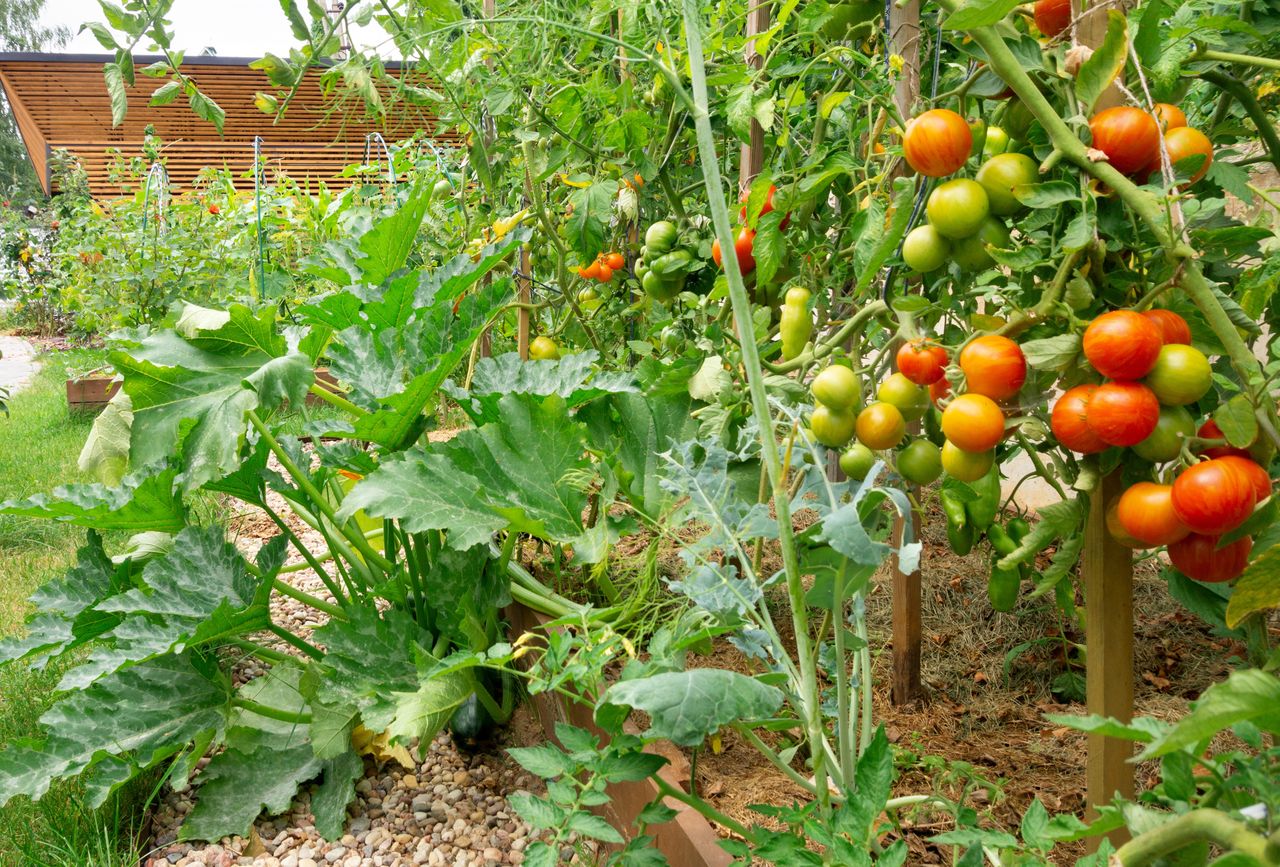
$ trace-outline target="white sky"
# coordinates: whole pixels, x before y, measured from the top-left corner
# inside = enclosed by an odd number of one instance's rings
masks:
[[[267,51],[282,54],[296,43],[278,3],[273,0],[176,0],[169,17],[175,37],[173,47],[194,56],[207,46],[215,47],[217,55],[259,57]],[[105,21],[96,0],[46,0],[43,20],[49,24],[60,24],[69,28],[73,35],[64,51],[76,53],[101,53],[105,51],[88,31],[76,33],[85,21]],[[379,38],[381,30],[375,26],[362,32],[352,32],[357,45]]]

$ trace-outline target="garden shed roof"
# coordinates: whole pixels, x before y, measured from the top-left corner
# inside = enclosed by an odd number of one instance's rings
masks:
[[[54,192],[50,160],[55,149],[65,149],[77,156],[87,172],[91,194],[105,199],[125,192],[110,174],[116,155],[139,156],[148,124],[165,144],[162,155],[174,190],[189,189],[199,171],[206,167],[226,168],[239,175],[252,172],[254,138],[260,136],[269,171],[281,168],[296,180],[344,185],[353,181],[338,177],[345,166],[364,160],[366,135],[378,131],[390,142],[423,129],[440,144],[456,144],[458,136],[454,130],[441,130],[430,110],[397,102],[394,114],[378,122],[364,116],[363,107],[349,112],[321,88],[322,68],[312,68],[279,124],[253,104],[258,91],[275,92],[263,72],[248,67],[254,58],[207,56],[186,57],[181,69],[227,113],[221,137],[212,124],[198,119],[183,99],[161,106],[150,106],[150,94],[162,81],[140,75],[128,92],[128,111],[123,125],[113,128],[110,100],[103,76],[103,64],[113,59],[107,54],[0,53],[0,84],[13,110],[23,141],[45,191]],[[139,70],[160,58],[137,56],[134,63]],[[387,63],[388,71],[398,71],[399,64]]]

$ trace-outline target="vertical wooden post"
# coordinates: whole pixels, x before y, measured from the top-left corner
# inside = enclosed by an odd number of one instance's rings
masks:
[[[518,300],[523,304],[532,304],[531,260],[529,248],[525,245],[521,247],[519,260],[521,275],[530,275],[520,277],[517,282],[518,288]],[[517,347],[519,355],[522,360],[529,360],[529,351],[531,324],[531,312],[528,306],[523,306],[518,309],[517,320]]]
[[[1128,722],[1132,719],[1134,697],[1133,604],[1132,551],[1117,543],[1107,530],[1105,516],[1108,508],[1121,492],[1120,474],[1117,470],[1102,480],[1092,497],[1086,530],[1083,566],[1086,605],[1087,705],[1089,713]],[[1087,801],[1091,815],[1096,806],[1109,803],[1116,794],[1130,799],[1134,794],[1134,769],[1129,760],[1133,754],[1133,742],[1094,734],[1088,736]],[[1120,830],[1108,836],[1117,846],[1129,838],[1127,832]]]
[[[750,125],[750,143],[741,146],[739,192],[744,191],[762,170],[764,153],[763,130],[759,123],[753,118]],[[747,66],[757,69],[762,67],[763,59],[758,53],[754,37],[768,30],[770,23],[770,8],[768,0],[754,0],[755,4],[748,9],[746,27],[747,41],[744,60]]]
[[[1086,530],[1083,570],[1086,610],[1087,712],[1128,722],[1132,719],[1134,699],[1133,552],[1116,542],[1107,530],[1105,517],[1108,509],[1122,491],[1119,469],[1101,481],[1093,495]],[[1131,799],[1135,791],[1132,742],[1091,734],[1088,739],[1087,782],[1087,804],[1091,816],[1095,807],[1108,803],[1118,794]],[[1082,0],[1072,0],[1073,16],[1079,16],[1075,36],[1081,44],[1095,48],[1102,43],[1107,27],[1106,4],[1092,4],[1084,14]],[[1098,101],[1098,109],[1119,104],[1124,97],[1118,88],[1110,87]],[[1130,837],[1123,828],[1107,836],[1118,846]],[[1096,849],[1099,839],[1090,842],[1090,849]]]
[[[922,577],[919,567],[909,573],[902,572],[896,554],[893,559],[892,582],[892,635],[893,655],[891,699],[894,705],[909,704],[921,699],[922,597]],[[890,52],[903,58],[901,73],[895,83],[894,102],[904,123],[914,114],[920,91],[920,0],[913,0],[905,5],[891,4],[888,26]],[[895,519],[893,534],[895,548],[900,546],[904,539],[918,535],[918,525],[913,514]]]
[[[485,329],[478,338],[479,344],[479,356],[485,358],[492,357],[492,338],[489,330]],[[493,126],[489,120],[486,112],[481,113],[483,128],[479,133],[485,137],[486,153],[493,142],[492,134]],[[496,0],[483,0],[482,13],[485,18],[491,18],[496,17]],[[490,69],[494,69],[495,63],[492,58],[488,58],[486,62]],[[485,283],[489,282],[490,277],[486,274]]]

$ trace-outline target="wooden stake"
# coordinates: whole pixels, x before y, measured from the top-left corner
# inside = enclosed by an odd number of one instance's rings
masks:
[[[531,328],[531,311],[527,306],[523,306],[518,309],[517,336],[517,346],[519,355],[522,360],[528,360]],[[518,297],[520,302],[525,305],[532,303],[532,284],[529,276],[521,276],[518,280]],[[520,249],[520,271],[522,275],[531,275],[530,251],[527,244]]]
[[[1107,507],[1122,493],[1121,477],[1118,469],[1103,480],[1092,497],[1086,530],[1083,568],[1086,606],[1087,712],[1128,722],[1132,719],[1134,695],[1133,606],[1132,552],[1115,541],[1107,529],[1105,518]],[[1094,734],[1088,736],[1087,800],[1091,816],[1095,814],[1094,807],[1110,802],[1116,794],[1130,799],[1135,794],[1134,769],[1129,760],[1133,754],[1133,742]],[[1117,847],[1129,838],[1123,829],[1108,836]]]
[[[753,117],[750,126],[750,143],[741,146],[739,192],[745,191],[752,181],[762,171],[764,154],[763,129]],[[767,0],[756,0],[756,4],[748,9],[746,27],[747,44],[745,51],[745,62],[750,68],[761,69],[764,60],[757,51],[754,37],[768,30],[770,23],[770,7]]]
[[[893,601],[892,624],[893,657],[892,680],[892,703],[898,706],[912,703],[922,698],[921,675],[921,613],[922,575],[919,567],[909,573],[904,573],[899,567],[896,553],[893,559]],[[904,534],[914,522],[913,515],[901,517],[895,519],[893,534],[895,547],[901,545]]]
[[[893,656],[891,700],[895,706],[910,704],[922,698],[921,673],[921,639],[922,577],[919,567],[911,573],[902,572],[895,554],[892,573],[893,593],[892,636]],[[905,5],[891,4],[888,26],[890,53],[902,57],[902,70],[895,83],[894,101],[903,122],[914,114],[920,91],[920,0],[912,0]],[[904,517],[900,516],[894,521],[893,546],[900,547],[906,537],[918,537],[919,525],[914,513]],[[905,172],[905,165],[899,168],[899,172]]]

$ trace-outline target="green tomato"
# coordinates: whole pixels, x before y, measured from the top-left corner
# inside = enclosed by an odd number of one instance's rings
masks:
[[[1133,451],[1139,456],[1155,463],[1162,463],[1176,459],[1180,455],[1184,439],[1194,435],[1196,428],[1192,414],[1183,406],[1163,406],[1160,412],[1156,428],[1147,438],[1132,447]]]
[[[454,188],[451,182],[446,178],[442,178],[433,185],[433,198],[439,198],[452,196]]]
[[[1144,380],[1163,405],[1182,406],[1193,403],[1205,395],[1212,386],[1212,369],[1206,356],[1194,347],[1184,344],[1169,344],[1162,348],[1155,364]]]
[[[991,213],[1001,217],[1016,213],[1024,207],[1012,191],[1017,185],[1037,183],[1039,179],[1039,171],[1034,159],[1024,154],[1016,153],[999,153],[985,162],[977,172],[976,179],[987,194]]]
[[[877,396],[879,400],[897,407],[906,422],[913,422],[921,419],[930,405],[927,389],[914,383],[903,374],[899,372],[888,376],[880,385],[877,391]]]
[[[940,458],[943,469],[951,477],[966,483],[974,482],[986,476],[994,462],[994,449],[983,452],[966,452],[948,441],[942,446]]]
[[[906,480],[921,486],[931,484],[940,476],[943,470],[940,449],[927,439],[916,439],[906,446],[897,456],[896,463],[898,473]]]
[[[1004,153],[1007,149],[1009,144],[1009,137],[1005,130],[998,126],[988,126],[985,141],[983,147],[983,155],[987,157]]]
[[[839,465],[842,471],[848,478],[860,481],[866,478],[875,464],[876,456],[868,447],[860,443],[855,443],[840,456]]]
[[[658,274],[650,269],[641,280],[641,285],[646,294],[659,301],[670,301],[678,295],[681,287],[676,283],[665,280]]]
[[[952,258],[963,270],[974,272],[982,270],[994,264],[994,260],[987,250],[986,245],[1002,248],[1008,247],[1010,242],[1010,234],[1002,222],[993,217],[988,217],[983,223],[976,234],[971,237],[958,241],[953,245]]]
[[[875,20],[879,14],[883,12],[884,6],[877,0],[845,0],[845,2],[832,3],[830,7],[830,15],[822,29],[823,35],[830,40],[844,40],[850,37],[852,31]]]
[[[1002,125],[1011,140],[1026,142],[1034,117],[1029,109],[1021,100],[1016,98],[1008,101],[1002,121]]]
[[[673,249],[678,239],[678,230],[675,224],[669,221],[663,220],[649,226],[645,235],[645,246],[649,249],[646,251],[656,257],[668,252]]]
[[[927,273],[943,267],[951,253],[951,245],[932,225],[924,224],[913,229],[905,238],[902,245],[902,258],[909,268],[920,273]]]
[[[811,393],[817,402],[828,407],[839,410],[851,410],[858,397],[858,385],[856,375],[850,367],[838,364],[831,364],[816,376],[810,386]]]
[[[810,428],[815,438],[824,445],[834,448],[842,447],[853,438],[857,419],[851,409],[832,409],[824,405],[819,405],[814,411],[810,420]]]
[[[983,187],[975,181],[967,179],[954,179],[940,184],[929,196],[926,206],[926,214],[929,222],[944,237],[955,240],[966,238],[977,232],[989,213],[988,197]]]
[[[560,351],[555,341],[548,337],[541,335],[534,338],[531,342],[529,348],[529,356],[531,360],[556,360],[560,358]]]

